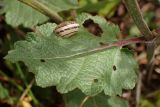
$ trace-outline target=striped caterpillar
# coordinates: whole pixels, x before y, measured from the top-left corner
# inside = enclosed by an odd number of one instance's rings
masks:
[[[79,28],[79,24],[74,21],[66,21],[64,22],[63,22],[58,25],[57,26],[54,31],[55,33],[62,37],[67,37],[67,38],[73,35],[77,32],[78,32]]]

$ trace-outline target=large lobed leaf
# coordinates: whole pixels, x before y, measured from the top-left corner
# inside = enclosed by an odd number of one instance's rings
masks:
[[[34,9],[22,3],[17,0],[1,0],[3,1],[4,9],[3,9],[6,14],[6,19],[7,23],[13,26],[17,26],[22,24],[23,25],[26,27],[32,27],[40,23],[42,23],[48,19],[46,16],[40,13]],[[44,4],[52,10],[56,12],[61,12],[59,11],[67,10],[73,8],[75,8],[76,7],[78,3],[77,0],[37,0],[40,2]]]
[[[76,88],[81,89],[85,94],[93,96],[103,91],[108,95],[114,95],[121,94],[123,89],[129,89],[134,88],[137,76],[136,74],[137,68],[137,64],[133,57],[132,53],[129,50],[121,48],[114,48],[101,52],[96,52],[93,54],[87,54],[87,51],[94,49],[100,46],[100,42],[106,43],[107,42],[111,42],[116,40],[116,36],[119,32],[119,27],[108,23],[103,18],[96,16],[92,16],[87,14],[83,14],[78,16],[76,20],[80,24],[80,28],[79,32],[70,38],[63,38],[56,36],[53,30],[57,25],[49,23],[41,26],[37,27],[36,32],[29,33],[26,40],[15,42],[15,49],[10,51],[5,58],[14,62],[19,61],[23,61],[35,75],[36,81],[39,86],[44,87],[50,86],[54,85],[57,86],[58,91],[62,93],[66,93]],[[103,31],[103,34],[99,37],[95,36],[87,31],[83,26],[84,20],[92,19],[94,22],[99,24]],[[86,55],[79,57],[69,57],[82,52],[86,52]]]

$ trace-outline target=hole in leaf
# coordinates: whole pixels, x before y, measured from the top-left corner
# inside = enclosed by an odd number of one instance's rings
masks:
[[[45,62],[45,60],[43,59],[39,60],[42,62]]]
[[[94,79],[94,83],[97,83],[98,81],[98,79]]]
[[[117,69],[115,65],[113,65],[113,70],[116,71],[116,69]]]
[[[83,25],[88,31],[96,36],[101,37],[101,35],[103,32],[100,26],[91,19],[86,20],[83,24]]]

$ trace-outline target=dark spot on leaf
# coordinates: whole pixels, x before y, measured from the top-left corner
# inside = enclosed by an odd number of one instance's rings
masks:
[[[117,69],[115,65],[113,65],[113,70],[116,71],[116,69]]]
[[[101,46],[106,46],[110,44],[107,43],[99,42],[100,47]]]
[[[98,43],[102,46],[104,46],[106,44],[102,42]]]
[[[97,83],[98,81],[98,79],[94,79],[94,83]]]
[[[45,62],[45,60],[43,59],[39,60],[42,62]]]
[[[86,20],[83,24],[83,25],[88,31],[96,36],[101,37],[101,35],[103,32],[100,26],[91,19]]]

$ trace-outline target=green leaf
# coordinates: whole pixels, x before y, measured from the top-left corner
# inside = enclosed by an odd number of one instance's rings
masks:
[[[120,2],[120,0],[106,0],[107,2],[104,7],[100,10],[99,9],[99,13],[98,11],[99,15],[107,16],[109,18],[113,16],[117,9],[116,6],[117,8]]]
[[[7,89],[3,87],[1,83],[0,84],[0,100],[1,100],[8,97],[9,96],[8,91]]]
[[[78,0],[41,0],[43,4],[47,5],[48,6],[53,10],[57,12],[59,12],[65,10],[76,8],[78,8]]]
[[[79,14],[80,13],[85,11],[86,12],[98,12],[99,15],[104,16],[110,17],[113,16],[114,12],[115,13],[117,5],[120,3],[120,0],[107,0],[99,1],[95,0],[97,1],[93,0],[95,1],[90,0],[86,1],[87,0],[80,0],[80,4],[81,8],[78,9]]]
[[[85,102],[83,107],[129,107],[128,103],[126,103],[128,102],[118,97],[110,97],[105,95],[101,93],[101,94],[98,95],[94,97],[89,97],[87,101]],[[64,96],[66,107],[79,107],[81,102],[83,101],[86,96],[80,91],[78,90],[74,90],[76,91],[70,92],[69,93],[64,95]]]
[[[148,100],[144,99],[146,100],[141,100],[140,105],[140,107],[156,107],[153,103]]]
[[[134,88],[137,77],[136,72],[138,67],[136,62],[133,57],[130,51],[126,49],[116,48],[109,49],[105,51],[101,52],[96,52],[93,54],[88,54],[88,50],[92,50],[100,46],[100,42],[106,43],[107,42],[112,42],[116,40],[116,35],[118,35],[119,31],[118,27],[112,24],[107,23],[102,17],[87,15],[89,14],[83,14],[77,17],[77,21],[80,25],[80,28],[77,34],[76,34],[70,38],[62,38],[57,36],[53,31],[56,25],[50,23],[37,27],[36,32],[29,33],[26,40],[15,42],[15,49],[10,51],[5,58],[9,60],[14,62],[19,61],[23,61],[35,75],[36,81],[39,86],[44,87],[50,86],[54,85],[57,86],[58,91],[62,93],[66,93],[76,88],[81,89],[85,94],[93,96],[103,91],[108,95],[114,95],[121,94],[123,89],[129,89]],[[95,36],[87,31],[82,25],[84,21],[90,19],[91,19],[100,26],[104,33],[99,37]],[[80,53],[86,53],[82,56],[76,57],[70,57]]]
[[[32,27],[38,24],[40,24],[49,19],[47,17],[36,10],[30,7],[25,4],[22,3],[17,0],[3,0],[4,7],[3,9],[5,13],[6,11],[6,15],[5,15],[7,23],[13,26],[17,26],[22,24],[23,25],[26,27]],[[38,1],[44,4],[51,9],[56,12],[61,12],[59,11],[67,10],[73,8],[75,8],[77,5],[77,0],[46,0],[40,0]]]
[[[4,10],[6,13],[5,18],[6,16],[6,22],[11,25],[13,26],[17,26],[22,24],[26,27],[32,27],[37,24],[40,23],[42,23],[48,19],[45,15],[42,14],[28,6],[22,3],[17,0],[4,0]]]

